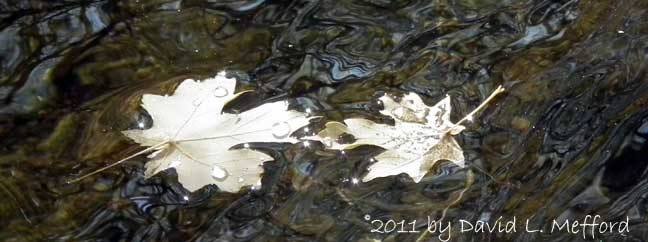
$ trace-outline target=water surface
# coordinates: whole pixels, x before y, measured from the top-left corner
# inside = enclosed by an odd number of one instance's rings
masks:
[[[493,221],[501,216],[531,221],[533,226],[550,226],[553,219],[577,219],[586,214],[599,214],[611,221],[630,218],[630,233],[611,233],[596,238],[603,241],[646,241],[648,237],[648,210],[646,170],[648,153],[648,80],[645,74],[648,54],[648,2],[641,0],[557,0],[553,1],[431,0],[216,1],[212,0],[69,1],[5,0],[0,2],[0,238],[5,241],[415,241],[421,234],[396,233],[386,234],[370,233],[371,225],[364,218],[424,220],[429,216],[440,218],[443,209],[449,206],[447,220]],[[228,107],[231,112],[242,111],[271,100],[291,99],[298,110],[309,108],[329,121],[358,116],[389,123],[376,111],[375,98],[385,93],[417,92],[429,106],[450,94],[454,107],[452,119],[456,121],[474,108],[500,84],[508,90],[457,138],[466,153],[468,169],[460,169],[447,163],[434,168],[423,182],[415,183],[405,175],[383,178],[355,185],[350,179],[362,175],[369,158],[381,150],[365,146],[343,156],[320,145],[306,149],[290,144],[258,144],[277,159],[266,163],[262,190],[223,194],[214,185],[190,194],[182,188],[172,170],[148,179],[143,179],[144,156],[76,184],[66,184],[69,180],[109,164],[140,149],[118,132],[150,120],[138,106],[142,93],[169,93],[184,78],[204,78],[226,69],[239,80],[238,90],[256,90]],[[455,233],[451,241],[580,241],[583,237],[564,233],[546,234],[531,233],[487,234]],[[475,177],[460,202],[454,201],[467,184],[469,170]]]

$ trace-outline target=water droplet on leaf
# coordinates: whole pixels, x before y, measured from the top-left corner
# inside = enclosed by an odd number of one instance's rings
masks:
[[[275,138],[279,139],[283,139],[287,137],[288,137],[291,132],[291,128],[289,124],[288,123],[284,121],[285,122],[280,122],[273,124],[272,129],[272,134]]]
[[[221,98],[227,96],[228,94],[228,92],[226,88],[219,86],[212,90],[213,95],[217,98]]]
[[[228,175],[227,171],[222,168],[218,166],[213,166],[212,169],[211,174],[213,178],[221,180],[227,177]]]

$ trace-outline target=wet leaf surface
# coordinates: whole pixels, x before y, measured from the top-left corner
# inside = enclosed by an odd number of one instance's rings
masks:
[[[640,0],[566,1],[416,1],[333,0],[311,1],[202,1],[198,0],[76,1],[5,0],[0,2],[0,210],[0,239],[4,241],[327,241],[416,240],[416,234],[375,234],[364,218],[424,220],[428,215],[438,217],[464,187],[470,170],[475,172],[474,182],[460,201],[447,211],[448,220],[507,217],[516,216],[519,221],[529,218],[533,225],[548,225],[552,219],[577,218],[586,214],[598,214],[610,220],[630,217],[630,233],[600,235],[602,241],[645,241],[648,210],[646,168],[648,149],[648,81],[646,76],[648,4]],[[209,186],[191,194],[181,187],[173,170],[144,180],[144,156],[76,184],[65,182],[134,153],[138,148],[119,133],[152,121],[139,107],[138,97],[145,93],[168,94],[185,78],[203,79],[225,69],[237,73],[241,89],[257,91],[224,108],[233,112],[247,110],[268,102],[294,97],[294,109],[324,117],[309,129],[318,130],[327,122],[359,117],[385,123],[373,101],[386,92],[417,93],[425,103],[437,103],[448,93],[452,98],[454,122],[471,111],[500,84],[508,92],[456,137],[464,152],[467,170],[446,166],[435,167],[423,181],[415,183],[405,175],[354,183],[380,149],[369,147],[342,154],[314,141],[308,148],[301,145],[259,144],[258,148],[276,159],[265,164],[261,190],[227,194]],[[452,241],[583,241],[582,237],[565,234],[456,234]]]

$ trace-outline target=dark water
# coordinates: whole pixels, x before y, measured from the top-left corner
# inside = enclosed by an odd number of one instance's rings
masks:
[[[0,241],[415,241],[421,234],[394,233],[384,234],[370,233],[370,224],[363,218],[425,220],[428,215],[437,218],[449,204],[448,221],[467,220],[528,219],[534,227],[550,226],[553,219],[577,219],[586,214],[598,214],[610,221],[630,219],[630,232],[600,235],[596,241],[648,241],[648,141],[648,80],[646,76],[648,52],[648,2],[643,0],[576,0],[536,1],[488,0],[224,1],[208,0],[74,1],[0,0]],[[298,145],[259,144],[278,159],[266,163],[262,190],[244,190],[236,194],[221,193],[214,185],[190,194],[179,185],[172,170],[146,180],[142,179],[144,156],[76,184],[65,182],[134,152],[139,147],[118,133],[146,118],[138,108],[140,94],[169,92],[181,79],[206,77],[227,69],[239,78],[238,88],[257,90],[231,106],[230,111],[242,110],[270,100],[292,98],[298,109],[309,108],[331,120],[360,116],[381,120],[371,103],[381,92],[417,92],[431,105],[448,93],[453,97],[454,121],[474,108],[500,83],[509,90],[458,137],[475,179],[460,202],[453,202],[466,184],[468,171],[447,165],[432,171],[433,175],[416,185],[408,176],[389,177],[355,185],[347,180],[362,173],[368,158],[380,151],[369,146],[342,156],[321,146],[302,151]],[[524,233],[474,234],[454,232],[451,241],[583,241],[581,235]]]

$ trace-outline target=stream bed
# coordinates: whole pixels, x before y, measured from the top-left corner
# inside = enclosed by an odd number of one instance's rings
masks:
[[[648,1],[642,0],[273,0],[141,0],[119,1],[95,0],[0,0],[0,241],[283,241],[518,241],[648,241],[648,13]],[[240,112],[270,101],[290,99],[295,110],[309,110],[329,121],[358,117],[389,123],[377,110],[375,99],[385,93],[418,93],[429,106],[450,94],[453,107],[451,120],[457,121],[480,104],[499,84],[507,89],[455,138],[463,149],[467,165],[464,169],[445,163],[435,166],[419,184],[404,174],[356,183],[369,159],[382,151],[376,147],[360,147],[344,155],[318,144],[308,148],[290,144],[255,144],[276,159],[265,163],[261,189],[244,189],[237,193],[222,192],[214,185],[191,193],[182,187],[172,169],[145,180],[143,155],[76,183],[67,182],[136,152],[141,148],[119,132],[145,123],[150,126],[151,119],[139,106],[142,93],[170,94],[183,79],[212,77],[222,70],[238,80],[237,90],[254,90],[226,106],[228,112]],[[587,215],[601,215],[600,221],[628,222],[627,231],[587,235],[563,231],[541,233],[524,231],[524,227],[551,229],[554,222],[582,220]],[[377,221],[417,221],[413,230],[427,230],[429,220],[443,217],[455,226],[449,233],[375,232]],[[461,232],[459,220],[494,222],[517,220],[517,232]]]

